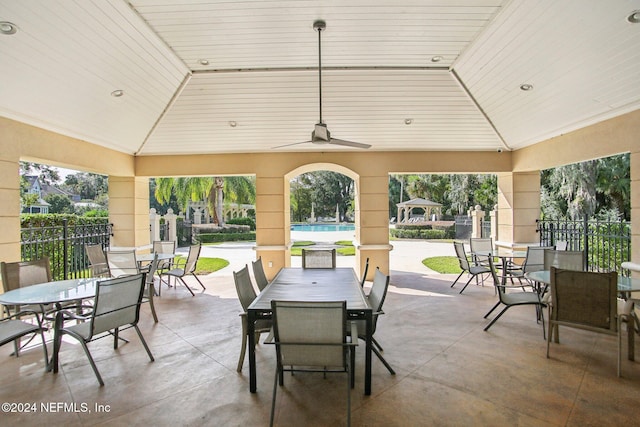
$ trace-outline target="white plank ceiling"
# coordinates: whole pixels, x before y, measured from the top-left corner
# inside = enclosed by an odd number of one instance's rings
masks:
[[[471,151],[521,148],[559,134],[640,108],[640,25],[625,20],[635,10],[640,10],[640,0],[432,0],[330,1],[130,0],[0,0],[0,19],[17,25],[15,35],[0,35],[0,115],[131,154],[145,155],[357,149],[311,144],[274,147],[309,140],[314,124],[319,121],[318,58],[318,35],[311,26],[316,19],[325,19],[328,28],[322,34],[322,118],[335,138],[372,144],[371,150],[458,150]],[[524,83],[534,85],[530,92],[519,90]],[[113,90],[124,90],[123,97],[110,96]]]

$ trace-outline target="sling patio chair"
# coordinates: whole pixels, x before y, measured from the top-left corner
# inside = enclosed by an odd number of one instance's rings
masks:
[[[52,281],[49,258],[44,257],[36,260],[16,262],[1,262],[0,267],[3,289],[4,292],[26,287],[37,284],[46,283]],[[3,305],[6,314],[9,315],[22,311],[26,311],[37,314],[41,319],[53,320],[53,317],[46,316],[56,308],[51,304],[47,305],[9,306]]]
[[[369,303],[373,311],[372,338],[372,349],[375,354],[393,376],[396,373],[380,352],[384,351],[384,350],[374,336],[376,329],[379,316],[386,313],[382,310],[390,281],[390,276],[383,274],[377,267],[376,269],[373,282],[368,298]],[[356,324],[358,332],[358,337],[363,340],[366,339],[366,324],[364,320],[357,320],[352,323]]]
[[[175,254],[176,250],[176,241],[153,241],[152,245],[152,249],[153,253],[160,254]],[[159,261],[158,266],[156,272],[160,277],[162,272],[168,271],[171,267],[174,261],[174,257],[169,259]]]
[[[563,326],[616,336],[618,348],[617,375],[621,377],[621,356],[622,350],[621,323],[630,319],[619,315],[619,303],[617,297],[618,289],[616,272],[605,273],[558,269],[552,266],[551,271],[549,318],[549,330],[547,336],[547,358],[549,358],[550,340],[554,337],[555,343],[559,343],[559,326]],[[628,321],[627,328],[630,344],[633,345],[633,325]],[[631,346],[629,352],[629,359],[633,359]]]
[[[85,251],[88,259],[92,277],[109,277],[110,275],[106,257],[104,250],[101,244],[85,244]]]
[[[351,424],[351,389],[353,385],[353,365],[355,358],[355,347],[359,341],[350,338],[357,336],[357,326],[347,321],[346,301],[318,302],[279,301],[271,300],[274,335],[273,345],[275,344],[277,361],[274,382],[270,421],[270,426],[273,426],[275,416],[276,396],[278,385],[284,386],[284,372],[299,372],[346,373],[347,426]],[[350,334],[347,328],[350,323]]]
[[[134,328],[151,361],[155,360],[137,325],[139,320],[140,307],[144,293],[145,285],[145,274],[141,273],[97,282],[94,309],[90,317],[82,318],[84,322],[70,326],[63,327],[62,322],[63,311],[59,312],[56,316],[56,323],[54,340],[53,363],[53,372],[58,373],[59,352],[62,342],[62,336],[67,335],[76,339],[80,343],[101,386],[104,386],[104,382],[99,372],[92,356],[87,346],[89,342],[105,337],[113,336],[114,340],[114,349],[118,349],[118,340],[129,342],[120,336],[120,332],[130,328]],[[74,316],[70,312],[67,316]]]
[[[158,257],[158,253],[155,253],[153,259],[149,265],[148,270],[145,275],[145,289],[143,297],[142,302],[148,302],[150,306],[151,312],[155,323],[158,323],[158,319],[155,308],[154,299],[155,294],[156,296],[155,283],[155,274],[157,270],[159,264]]]
[[[134,248],[129,250],[110,250],[105,253],[106,255],[110,276],[114,278],[137,274],[140,272]]]
[[[234,280],[238,298],[243,310],[240,314],[242,323],[242,345],[237,367],[237,371],[241,373],[247,346],[248,329],[247,318],[247,309],[256,297],[256,294],[250,278],[248,266],[246,266],[237,272],[234,272]],[[262,319],[257,321],[255,325],[256,343],[259,341],[259,337],[262,332],[271,332],[272,322],[270,319]]]
[[[510,268],[507,272],[510,278],[515,278],[522,282],[522,278],[526,280],[525,273],[544,270],[545,264],[544,266],[545,252],[547,250],[553,250],[553,247],[543,246],[528,246],[526,256],[521,268]],[[530,282],[536,289],[540,290],[539,284]]]
[[[486,319],[495,309],[501,305],[505,306],[499,314],[493,318],[489,324],[483,330],[488,331],[491,326],[511,307],[528,305],[536,307],[536,319],[542,320],[543,337],[545,336],[544,317],[542,308],[546,305],[541,299],[541,295],[534,289],[530,291],[523,291],[521,285],[509,285],[503,284],[499,279],[493,261],[490,257],[489,262],[492,277],[498,296],[498,301],[487,313],[484,317]],[[519,289],[516,291],[509,291],[512,289]]]
[[[20,311],[0,319],[0,346],[4,345],[10,342],[14,342],[14,355],[19,358],[20,347],[20,338],[33,333],[34,338],[38,334],[41,336],[45,362],[45,370],[48,370],[48,354],[46,340],[44,334],[45,329],[40,318],[36,312]],[[26,322],[20,318],[26,315],[31,315],[37,320],[37,324]]]
[[[336,248],[332,249],[302,249],[302,268],[310,269],[315,268],[336,268]]]
[[[189,286],[184,279],[186,276],[191,275],[196,279],[204,291],[206,288],[195,273],[201,249],[201,245],[199,243],[190,246],[188,255],[186,260],[182,258],[178,259],[174,262],[169,270],[161,273],[161,277],[164,276],[173,277],[181,282],[193,296],[195,296],[194,292]],[[162,281],[160,284],[159,295],[161,294]]]
[[[470,251],[472,255],[473,260],[476,266],[481,266],[488,267],[488,255],[478,255],[483,253],[486,254],[490,254],[494,252],[493,242],[492,238],[470,238]]]
[[[454,247],[461,271],[461,272],[451,285],[452,289],[462,275],[466,273],[470,276],[469,279],[460,291],[460,295],[464,291],[474,277],[482,276],[486,274],[490,274],[491,272],[490,268],[478,265],[472,265],[467,257],[464,247],[464,244],[461,242],[454,242]]]
[[[256,260],[257,261],[252,261],[252,267],[254,275],[259,291],[262,291],[269,283],[264,272],[264,268],[261,257]]]

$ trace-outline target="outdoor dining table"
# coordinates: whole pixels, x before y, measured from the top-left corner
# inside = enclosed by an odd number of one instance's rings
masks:
[[[508,276],[508,269],[509,261],[515,259],[522,258],[526,258],[527,251],[498,248],[500,249],[493,251],[479,251],[469,252],[472,256],[480,258],[490,258],[488,257],[498,258],[501,260],[502,280],[502,285],[506,284],[506,280]]]
[[[27,305],[43,305],[54,304],[57,310],[62,310],[64,302],[69,302],[94,298],[96,294],[96,284],[101,280],[106,279],[94,278],[79,278],[66,280],[46,282],[12,290],[4,293],[0,295],[0,304],[12,306]],[[53,359],[48,366],[48,370],[51,370]]]
[[[623,275],[618,275],[617,283],[618,287],[618,292],[626,296],[633,292],[640,292],[640,279],[622,276]],[[525,273],[525,278],[532,281],[542,283],[546,285],[550,285],[551,279],[550,270],[538,270],[540,271],[529,272]]]
[[[250,373],[250,392],[255,393],[257,389],[257,379],[255,349],[255,321],[262,319],[269,319],[272,315],[271,301],[275,300],[320,302],[325,301],[346,301],[347,314],[350,320],[362,319],[366,322],[365,348],[365,395],[371,395],[371,381],[372,309],[363,291],[353,268],[333,268],[317,269],[283,268],[270,283],[257,297],[248,308],[249,369]]]

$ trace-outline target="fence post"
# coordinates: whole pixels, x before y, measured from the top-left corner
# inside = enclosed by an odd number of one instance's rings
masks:
[[[482,211],[480,205],[476,205],[474,210],[472,212],[472,238],[482,238],[482,220],[484,217],[484,211]]]
[[[590,256],[589,251],[590,253],[589,236],[589,219],[588,215],[584,216],[583,224],[583,228],[584,250],[584,265],[587,266],[587,271],[588,269]]]
[[[64,280],[68,280],[68,223],[68,219],[64,217],[63,222],[63,276]]]

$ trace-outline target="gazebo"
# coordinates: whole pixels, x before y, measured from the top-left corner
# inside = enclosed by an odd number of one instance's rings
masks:
[[[408,223],[411,218],[411,214],[414,208],[420,208],[425,210],[425,218],[431,218],[432,214],[436,216],[436,220],[440,218],[442,205],[438,203],[422,198],[417,198],[396,204],[398,210],[397,213],[398,223]]]

